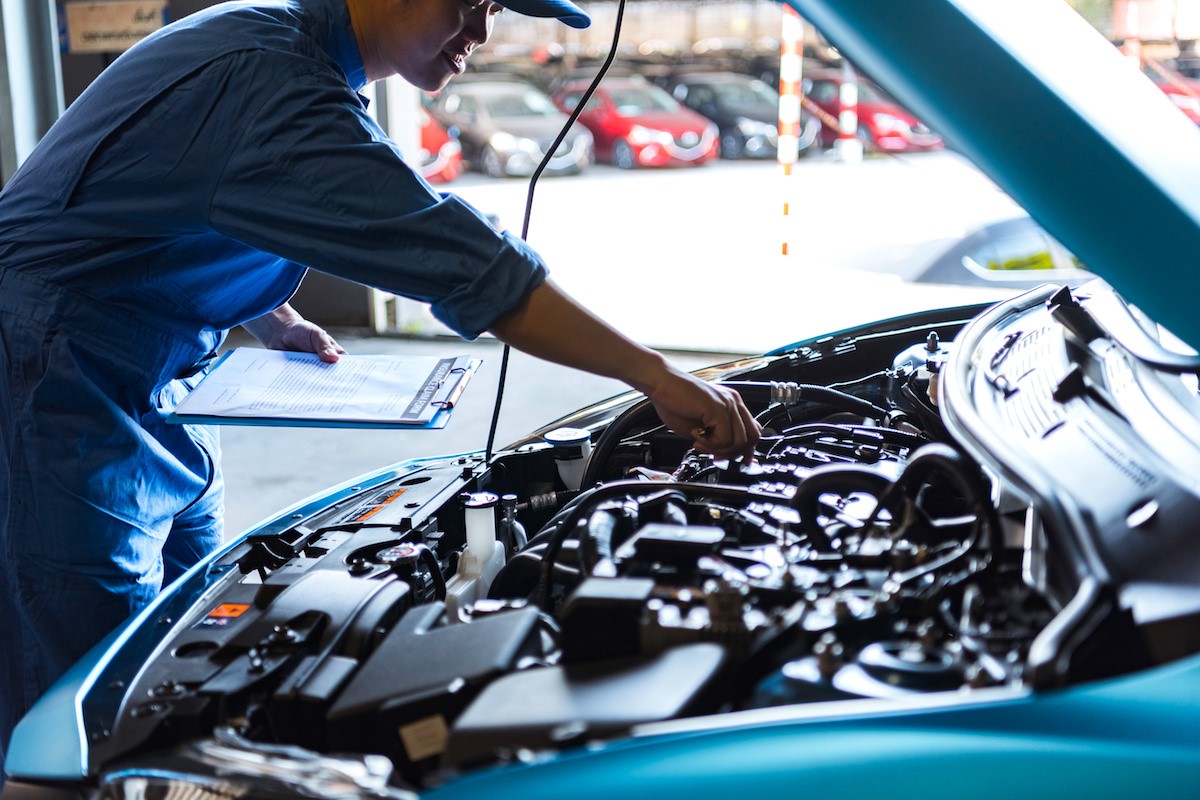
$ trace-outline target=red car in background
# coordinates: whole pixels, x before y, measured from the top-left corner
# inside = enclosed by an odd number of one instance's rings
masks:
[[[719,153],[719,138],[716,125],[701,115],[685,107],[664,90],[640,78],[613,78],[604,81],[593,94],[578,120],[592,132],[597,157],[622,168],[700,165],[717,158]],[[573,111],[588,88],[588,80],[565,83],[553,96],[554,102],[566,113]]]
[[[1200,125],[1200,92],[1188,90],[1169,83],[1157,83],[1159,87],[1178,108],[1194,123]]]
[[[419,172],[429,183],[446,183],[458,177],[462,170],[462,156],[460,143],[422,107],[419,111],[421,122],[420,134],[421,144],[419,155]]]
[[[876,85],[864,77],[858,76],[858,135],[867,151],[896,152],[915,152],[941,149],[944,145],[941,135],[935,133]],[[840,95],[843,73],[839,70],[805,70],[806,96],[826,113],[823,117],[837,119],[840,109]],[[838,137],[838,131],[827,123],[822,129],[821,136],[823,146],[831,146]]]

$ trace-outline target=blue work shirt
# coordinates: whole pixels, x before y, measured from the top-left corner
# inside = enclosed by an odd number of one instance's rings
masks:
[[[290,297],[308,267],[432,304],[433,314],[464,337],[474,338],[546,277],[543,261],[518,238],[495,231],[479,213],[455,197],[437,193],[401,160],[401,154],[366,111],[364,70],[344,0],[286,0],[262,3],[227,3],[196,13],[152,35],[121,56],[70,107],[0,195],[0,270],[13,270],[131,313],[183,338],[223,331],[275,309]]]

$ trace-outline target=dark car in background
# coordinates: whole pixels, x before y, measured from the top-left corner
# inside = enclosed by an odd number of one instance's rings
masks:
[[[719,157],[719,139],[716,125],[701,115],[685,107],[665,91],[641,77],[606,79],[601,83],[578,118],[593,134],[597,157],[625,170],[640,167],[699,166]],[[589,86],[587,81],[572,81],[563,84],[554,95],[554,102],[566,113],[573,111]]]
[[[66,673],[16,726],[2,800],[705,800],[852,797],[915,800],[1195,799],[1200,782],[1200,439],[1200,273],[1200,133],[1065,3],[1036,0],[796,0],[796,10],[937,129],[1099,278],[1077,287],[1052,281],[987,304],[941,305],[815,336],[696,373],[741,395],[764,431],[751,459],[713,458],[664,426],[646,396],[630,391],[558,419],[505,446],[400,461],[285,507],[191,569]],[[812,272],[789,268],[754,290],[785,295],[800,318],[813,303],[858,304],[856,292],[814,298]],[[756,325],[764,312],[754,303],[722,304],[695,309],[698,325]],[[671,291],[639,280],[616,288],[629,295]],[[612,221],[584,219],[580,231],[610,233]],[[1131,135],[1130,110],[1154,137]],[[662,231],[682,247],[686,231]],[[1051,134],[1029,119],[1054,119]]]
[[[858,74],[856,78],[857,94],[858,136],[867,152],[917,152],[941,149],[944,145],[942,138],[870,79]],[[826,120],[837,120],[840,112],[841,86],[847,74],[839,69],[816,69],[803,72],[808,98],[821,109]],[[838,129],[832,124],[826,124],[820,133],[824,146],[831,146],[838,136]]]
[[[684,105],[712,121],[718,126],[721,157],[726,159],[753,158],[774,158],[777,154],[779,123],[779,92],[762,81],[744,74],[729,72],[698,71],[678,73],[665,77],[660,85]],[[799,155],[804,156],[820,148],[820,121],[808,111],[802,111],[798,141]]]
[[[1172,67],[1180,74],[1188,78],[1200,80],[1200,56],[1196,55],[1194,50],[1188,54],[1177,57],[1171,61]]]
[[[436,119],[456,134],[461,144],[464,158],[472,168],[495,178],[532,175],[567,121],[566,117],[540,89],[521,81],[474,76],[470,79],[452,82],[433,99],[429,109]],[[576,124],[567,135],[548,162],[544,174],[578,174],[593,162],[593,137],[585,127]]]

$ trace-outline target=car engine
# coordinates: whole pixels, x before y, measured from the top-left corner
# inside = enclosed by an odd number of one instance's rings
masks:
[[[1200,649],[1200,551],[1187,538],[1199,506],[1195,356],[1168,349],[1157,332],[1100,283],[1078,289],[1042,287],[1006,303],[912,316],[823,338],[704,373],[740,392],[765,431],[752,461],[705,456],[665,428],[641,396],[624,395],[568,417],[486,459],[478,455],[404,463],[325,503],[270,524],[225,551],[157,608],[155,623],[135,629],[82,702],[89,767],[107,796],[149,796],[159,774],[242,775],[263,787],[305,784],[307,794],[332,795],[337,784],[394,796],[436,785],[456,775],[640,735],[647,725],[740,712],[867,699],[888,702],[941,693],[963,696],[986,688],[1043,691],[1148,667]]]

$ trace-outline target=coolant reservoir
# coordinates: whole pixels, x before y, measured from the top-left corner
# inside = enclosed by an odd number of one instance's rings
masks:
[[[496,494],[488,492],[463,494],[466,535],[466,547],[460,555],[457,571],[446,584],[446,604],[452,620],[457,618],[457,614],[460,609],[486,596],[492,582],[505,563],[505,549],[497,543],[496,510],[499,500]]]
[[[560,478],[568,490],[579,490],[591,451],[590,433],[585,429],[562,427],[553,430],[543,435],[543,440],[554,447],[554,458]]]

